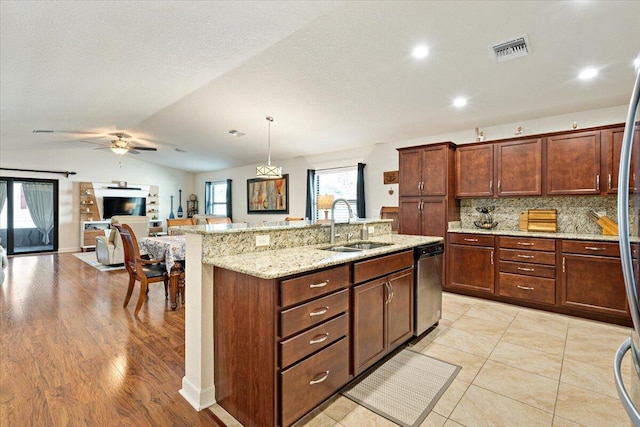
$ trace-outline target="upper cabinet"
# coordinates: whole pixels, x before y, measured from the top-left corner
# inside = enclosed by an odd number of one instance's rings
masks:
[[[495,156],[495,191],[495,195],[500,197],[521,196],[542,196],[542,154],[543,144],[541,138],[502,142],[494,145]]]
[[[606,192],[610,194],[617,193],[619,183],[618,178],[622,143],[624,127],[602,130],[601,139],[603,149],[606,159],[604,163],[606,166],[606,177],[607,181]],[[629,180],[629,187],[631,191],[638,190],[638,184],[636,180],[636,162],[633,160],[640,156],[640,126],[636,126],[634,134],[634,140],[632,148],[630,173]]]
[[[447,195],[448,169],[449,162],[448,153],[452,146],[451,142],[443,144],[437,144],[408,149],[399,149],[399,192],[401,196],[443,196]]]
[[[600,131],[590,131],[586,132],[578,132],[547,137],[546,194],[550,196],[559,195],[593,195],[600,194]]]
[[[494,144],[479,144],[481,145],[459,146],[456,151],[456,169],[455,193],[456,197],[493,197],[494,153]]]

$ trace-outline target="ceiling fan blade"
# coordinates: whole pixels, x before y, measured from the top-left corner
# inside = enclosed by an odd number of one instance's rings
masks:
[[[135,155],[140,154],[139,151],[134,150],[130,148],[128,151],[128,153],[133,154]]]
[[[109,146],[103,143],[91,141],[85,140],[78,140],[81,142],[90,144],[99,145],[105,148],[109,148]]]
[[[95,150],[106,150],[111,148],[107,146],[101,146],[103,147],[97,147],[93,149]]]
[[[129,149],[144,151],[157,151],[157,148],[151,147],[130,146],[129,146]]]
[[[37,129],[32,131],[34,133],[55,133],[76,134],[97,135],[105,135],[97,132],[80,131],[68,130],[45,130]]]

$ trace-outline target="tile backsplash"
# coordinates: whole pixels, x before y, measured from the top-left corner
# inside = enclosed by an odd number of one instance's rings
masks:
[[[481,199],[462,199],[460,204],[461,214],[461,227],[471,229],[476,228],[472,222],[479,219],[480,213],[476,211],[476,207],[487,206],[496,206],[493,215],[494,220],[499,223],[496,230],[519,230],[519,213],[531,209],[557,209],[557,232],[562,233],[591,234],[601,234],[601,229],[588,215],[588,211],[592,210],[605,215],[617,223],[617,197],[613,196],[582,196],[519,198]],[[632,234],[636,234],[637,230],[631,229]]]

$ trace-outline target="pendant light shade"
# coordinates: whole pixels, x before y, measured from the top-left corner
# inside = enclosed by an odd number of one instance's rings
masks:
[[[256,177],[261,178],[282,178],[282,167],[276,166],[271,166],[271,153],[270,130],[271,122],[273,122],[273,117],[267,116],[266,119],[268,122],[268,160],[267,165],[260,165],[256,167]]]

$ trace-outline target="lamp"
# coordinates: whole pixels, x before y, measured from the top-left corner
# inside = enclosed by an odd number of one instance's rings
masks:
[[[267,165],[260,165],[256,167],[256,177],[261,178],[278,178],[282,177],[282,167],[276,166],[271,166],[271,154],[270,131],[270,126],[273,121],[273,117],[267,116],[266,119],[268,122],[268,161]]]
[[[325,216],[325,221],[329,220],[328,219],[328,210],[331,209],[332,204],[334,200],[334,196],[332,195],[328,195],[324,194],[326,195],[319,195],[317,201],[317,208],[323,210],[324,210]]]

